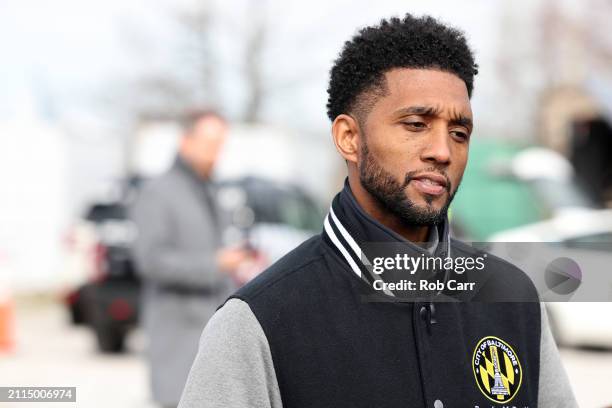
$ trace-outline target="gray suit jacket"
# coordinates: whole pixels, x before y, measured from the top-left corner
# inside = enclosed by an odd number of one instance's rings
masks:
[[[214,186],[211,182],[200,179],[182,159],[177,158],[175,164],[168,172],[144,186],[131,210],[131,218],[135,222],[138,233],[133,250],[137,269],[143,280],[143,324],[149,340],[148,356],[150,360],[153,395],[156,401],[164,405],[174,405],[178,402],[190,368],[196,354],[199,338],[203,328],[216,309],[233,289],[229,279],[218,271],[215,260],[216,252],[221,243],[222,221],[214,199],[215,195]]]

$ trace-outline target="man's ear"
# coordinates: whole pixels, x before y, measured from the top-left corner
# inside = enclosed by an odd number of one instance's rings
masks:
[[[357,121],[349,115],[341,114],[336,117],[332,125],[332,134],[336,148],[340,154],[347,162],[351,162],[355,164],[358,162],[358,154],[360,150],[361,138],[362,136]]]

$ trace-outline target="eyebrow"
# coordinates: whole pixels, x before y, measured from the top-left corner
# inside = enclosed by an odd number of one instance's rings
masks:
[[[409,106],[411,107],[400,108],[395,112],[395,116],[400,117],[410,115],[433,116],[439,116],[442,111],[440,108],[433,106]],[[468,127],[473,127],[473,121],[468,117],[464,115],[460,114],[453,113],[450,122],[451,124],[456,125]]]
[[[463,115],[458,115],[451,118],[450,123],[454,125],[464,126],[470,128],[474,127],[473,126],[473,120]]]
[[[441,113],[441,109],[433,106],[412,106],[398,109],[395,113],[396,116],[415,115],[432,116],[436,116]]]

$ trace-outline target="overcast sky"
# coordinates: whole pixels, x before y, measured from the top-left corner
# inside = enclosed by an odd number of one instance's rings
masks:
[[[264,120],[310,131],[323,132],[328,126],[325,111],[328,71],[343,43],[361,26],[377,22],[380,18],[407,12],[431,14],[465,31],[480,66],[473,101],[477,122],[476,130],[490,130],[502,134],[507,126],[499,123],[512,122],[517,136],[527,131],[534,98],[528,93],[522,95],[516,85],[499,83],[499,58],[512,47],[519,50],[519,60],[512,54],[515,77],[520,86],[530,87],[542,80],[533,61],[538,38],[537,15],[543,1],[519,0],[422,1],[412,0],[319,0],[301,1],[261,0],[256,2],[266,9],[268,27],[263,66],[264,76],[273,91],[265,101],[263,116]],[[126,84],[127,80],[140,77],[150,71],[167,72],[178,70],[176,16],[177,10],[188,10],[194,0],[116,0],[94,1],[72,0],[0,0],[0,118],[14,116],[35,107],[40,114],[56,117],[97,116],[96,98]],[[240,73],[240,30],[245,28],[250,11],[249,0],[211,1],[215,15],[214,52],[221,66],[218,80],[222,99],[230,116],[238,117],[244,104],[245,92]],[[578,1],[563,0],[570,13],[579,13]],[[516,116],[526,117],[517,122]]]

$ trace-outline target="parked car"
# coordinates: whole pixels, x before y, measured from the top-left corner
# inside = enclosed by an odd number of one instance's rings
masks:
[[[569,161],[559,154],[548,149],[532,146],[528,147],[493,140],[476,141],[470,147],[470,159],[460,187],[451,207],[450,215],[453,232],[458,238],[475,241],[486,241],[492,234],[545,220],[565,212],[583,208],[593,209],[598,208],[576,182],[573,170]]]
[[[323,214],[312,198],[303,189],[291,184],[270,181],[266,179],[255,177],[245,177],[220,183],[219,194],[221,204],[224,211],[229,217],[229,228],[235,232],[242,231],[243,238],[249,240],[249,244],[257,247],[271,256],[274,261],[320,229],[322,224]]]
[[[67,303],[73,317],[78,316],[94,330],[99,349],[105,352],[120,352],[124,350],[125,340],[129,332],[138,322],[140,281],[131,256],[131,247],[136,231],[127,216],[127,200],[110,203],[100,203],[92,205],[85,216],[85,223],[92,226],[98,241],[93,259],[95,271],[87,282],[70,293]],[[319,208],[306,192],[297,186],[253,177],[221,182],[218,196],[225,214],[229,217],[229,226],[225,232],[226,241],[243,243],[253,249],[261,260],[256,269],[251,269],[240,284],[249,279],[320,229],[322,224],[323,215]]]
[[[455,235],[471,241],[480,241],[479,245],[525,269],[534,266],[531,262],[535,259],[550,261],[543,253],[562,255],[572,259],[584,260],[583,271],[594,270],[581,284],[581,295],[587,285],[599,285],[601,290],[608,288],[612,294],[612,274],[607,267],[596,266],[612,264],[612,210],[599,209],[577,182],[571,163],[561,155],[548,149],[532,146],[522,146],[506,142],[489,140],[477,142],[470,147],[470,158],[464,178],[451,210],[451,221]],[[612,347],[612,303],[564,301],[546,303],[553,333],[559,343],[567,346],[582,345]],[[531,271],[537,287],[546,292],[545,272],[546,262]],[[599,274],[596,280],[593,274]]]
[[[83,308],[83,301],[79,287],[84,283],[94,279],[100,267],[101,251],[95,229],[95,225],[83,218],[75,221],[70,227],[63,239],[63,267],[62,267],[64,286],[64,290],[62,294],[62,299],[68,307],[70,320],[73,324],[78,325],[86,323]]]
[[[119,352],[123,350],[126,335],[138,320],[139,301],[138,296],[139,280],[134,268],[130,253],[131,243],[135,236],[134,226],[127,216],[127,204],[142,180],[136,177],[131,177],[115,183],[112,193],[100,200],[89,205],[85,210],[82,217],[75,222],[66,238],[66,268],[73,284],[64,297],[72,322],[76,324],[86,324],[93,330],[99,350],[106,352]]]
[[[129,330],[134,327],[138,319],[139,300],[138,295],[139,280],[131,260],[130,249],[135,232],[131,222],[127,217],[126,203],[120,201],[115,202],[97,203],[90,206],[81,223],[81,228],[92,230],[95,236],[95,243],[90,257],[91,269],[86,282],[68,293],[66,300],[73,322],[89,325],[95,333],[99,349],[106,352],[118,352],[123,350],[125,337]]]
[[[490,239],[495,253],[495,245],[513,245],[508,243],[518,243],[517,248],[530,246],[532,251],[538,246],[549,249],[551,254],[575,260],[581,269],[583,291],[572,298],[569,293],[565,301],[548,302],[547,307],[551,329],[558,344],[566,346],[584,346],[612,348],[612,303],[609,298],[612,297],[612,271],[609,266],[612,262],[612,210],[575,209],[574,211],[562,213],[552,219],[505,231],[494,235]],[[519,259],[510,260],[520,266],[523,261],[528,265],[527,254],[523,252]],[[607,296],[607,301],[600,301]]]

